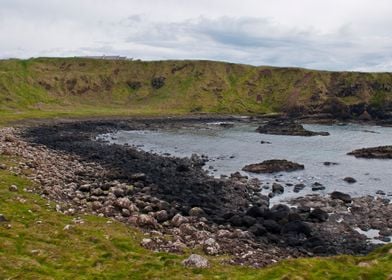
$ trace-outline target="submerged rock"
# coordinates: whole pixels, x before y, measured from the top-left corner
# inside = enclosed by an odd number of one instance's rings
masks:
[[[323,136],[327,136],[330,134],[327,132],[315,132],[307,130],[300,124],[294,122],[294,121],[290,120],[286,120],[276,119],[278,120],[273,120],[262,126],[260,126],[255,130],[258,132],[264,134],[282,135],[299,136],[315,136],[319,135]]]
[[[348,155],[352,155],[358,158],[366,158],[385,159],[392,159],[392,146],[381,146],[377,147],[365,148],[355,150],[349,153],[348,154]]]
[[[260,163],[253,164],[247,165],[241,170],[254,173],[272,173],[285,171],[286,172],[294,171],[298,170],[302,170],[304,169],[304,165],[289,161],[285,160],[282,160],[275,159],[271,160],[267,160]]]

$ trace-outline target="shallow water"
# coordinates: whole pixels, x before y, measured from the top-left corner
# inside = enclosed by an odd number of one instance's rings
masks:
[[[359,196],[369,194],[374,195],[377,190],[382,190],[388,194],[392,195],[392,160],[360,159],[345,154],[355,149],[359,148],[392,144],[392,128],[351,124],[342,126],[336,125],[303,125],[307,130],[330,132],[330,136],[317,136],[311,137],[268,135],[256,133],[257,124],[235,123],[233,128],[223,128],[217,123],[209,123],[208,125],[192,126],[169,130],[147,131],[120,131],[114,134],[100,136],[113,143],[122,144],[128,143],[146,151],[182,157],[190,156],[194,153],[207,155],[210,159],[205,168],[214,176],[227,175],[236,171],[240,171],[246,164],[255,163],[270,159],[285,159],[300,163],[305,165],[305,170],[287,173],[265,174],[260,175],[242,172],[248,176],[260,178],[265,186],[277,181],[294,184],[304,183],[307,187],[297,194],[293,192],[293,186],[286,186],[284,195],[274,198],[275,201],[312,192],[310,187],[313,183],[318,182],[325,186],[325,190],[317,193],[328,193],[335,190],[343,191],[354,196]],[[348,176],[355,178],[357,182],[353,184],[348,184],[342,180]],[[338,165],[324,166],[326,161],[339,163]],[[271,144],[260,144],[261,140],[271,142]],[[268,193],[269,189],[262,192]]]

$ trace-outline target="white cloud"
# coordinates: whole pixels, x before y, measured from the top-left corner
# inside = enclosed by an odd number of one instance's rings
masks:
[[[111,1],[97,0],[0,0],[0,57],[63,56],[103,54],[119,54],[142,59],[206,59],[221,60],[259,65],[294,66],[322,69],[384,71],[392,71],[392,56],[390,52],[392,45],[392,3],[387,0],[332,0],[328,1],[300,0],[295,1],[285,0],[245,0],[241,1],[229,0],[149,0],[137,1],[115,0]]]

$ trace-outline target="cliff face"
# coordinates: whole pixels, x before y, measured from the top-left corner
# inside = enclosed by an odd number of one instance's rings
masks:
[[[284,112],[295,115],[322,113],[331,113],[336,117],[386,118],[392,109],[392,73],[327,72],[293,68],[256,67],[245,65],[208,61],[159,61],[153,62],[131,61],[115,61],[73,58],[42,58],[27,60],[8,60],[0,61],[0,110],[7,111],[14,110],[21,111],[37,109],[43,110],[53,107],[62,107],[93,106],[153,110],[166,113],[177,112],[250,113]]]

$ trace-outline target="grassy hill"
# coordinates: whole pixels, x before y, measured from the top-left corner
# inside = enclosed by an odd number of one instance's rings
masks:
[[[18,118],[38,116],[64,115],[166,114],[197,113],[201,112],[216,113],[240,113],[244,114],[282,112],[303,114],[320,112],[359,115],[365,110],[365,103],[372,115],[378,116],[392,105],[392,73],[327,72],[293,68],[257,67],[246,65],[207,61],[116,61],[73,58],[39,58],[27,60],[0,60],[0,115],[4,118]]]

